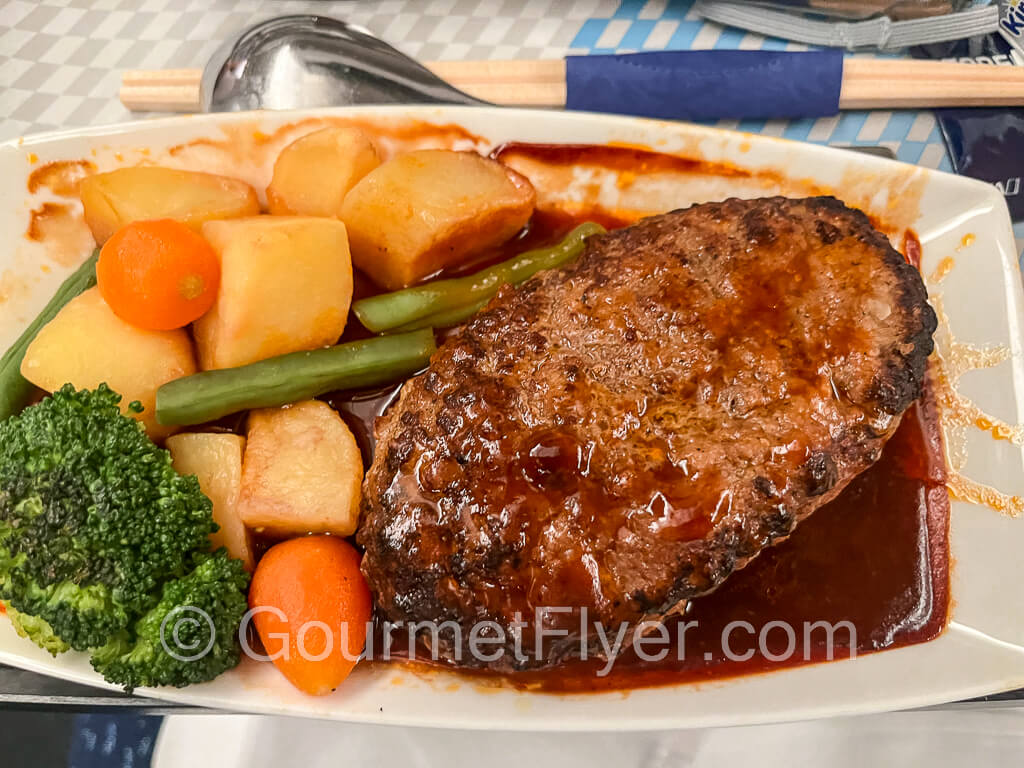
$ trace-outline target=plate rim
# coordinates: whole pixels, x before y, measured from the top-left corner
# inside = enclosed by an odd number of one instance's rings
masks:
[[[461,126],[460,115],[541,117],[545,120],[589,123],[597,119],[610,126],[641,126],[654,133],[666,131],[705,138],[749,141],[753,144],[785,147],[806,155],[833,158],[846,155],[845,149],[709,126],[605,114],[491,107],[420,105],[377,106],[183,115],[58,130],[24,136],[0,143],[0,161],[7,152],[25,153],[32,148],[81,138],[128,137],[141,130],[171,130],[180,125],[216,126],[226,123],[267,120],[281,124],[302,117],[340,117],[358,115],[430,120],[438,118]],[[996,240],[1001,242],[1007,235],[1012,246],[1012,227],[1004,199],[991,184],[886,158],[861,155],[857,164],[876,169],[912,168],[929,180],[933,178],[973,196],[973,206],[986,201],[1005,224]],[[0,649],[0,661],[17,667],[76,682],[117,691],[118,687],[103,683],[91,675],[79,676],[76,670],[33,663],[24,656]],[[361,718],[349,714],[343,718],[350,722],[387,723],[433,727],[492,728],[496,725],[483,716],[479,721],[435,722],[430,718],[375,717],[373,712]],[[137,689],[141,696],[187,704],[210,699],[199,689]],[[594,727],[570,726],[568,730],[588,730],[611,727],[620,730],[648,730],[678,726],[678,722],[635,723],[626,717],[620,727],[596,717]],[[527,718],[525,724],[503,723],[498,727],[537,730],[566,730],[565,723]],[[1024,347],[1024,316],[1007,311],[1007,326],[1013,343]],[[969,629],[990,642],[1006,646],[1021,656],[1019,683],[1024,686],[1024,647]],[[1024,361],[1014,356],[1014,396],[1023,401]],[[724,720],[699,725],[780,722],[779,716],[766,712],[764,719]],[[1002,285],[1013,293],[1018,308],[1024,304],[1018,263],[1013,259],[1017,277],[1016,286]],[[690,682],[649,689],[683,695],[694,688]],[[582,694],[587,700],[623,698],[622,692]],[[870,657],[907,652],[937,642],[890,649]],[[996,692],[992,685],[980,683],[975,690],[964,691],[968,696]],[[857,714],[882,710],[867,705],[841,714]],[[808,668],[801,666],[769,672],[773,677]],[[906,694],[908,706],[930,705],[936,701],[916,702],[913,694]],[[245,709],[280,714],[281,709],[270,706]],[[803,716],[824,716],[839,713],[811,711]],[[957,624],[955,615],[940,640]],[[1000,249],[1000,256],[1016,253],[1013,248]],[[722,682],[731,684],[744,678],[731,678]],[[5,257],[4,249],[0,249],[0,263]]]

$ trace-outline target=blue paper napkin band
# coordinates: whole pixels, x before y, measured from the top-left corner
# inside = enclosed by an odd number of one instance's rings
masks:
[[[818,117],[838,114],[844,52],[838,49],[807,52],[788,52],[745,50],[670,51],[614,55],[569,56],[566,65],[567,109],[604,112],[671,119],[707,120]]]

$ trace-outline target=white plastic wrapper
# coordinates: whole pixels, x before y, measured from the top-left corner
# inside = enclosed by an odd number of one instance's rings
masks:
[[[759,0],[746,0],[749,4],[785,10],[798,9],[805,12],[849,19],[864,19],[883,15],[895,20],[931,17],[960,11],[977,4],[969,0],[783,0],[775,2],[763,2]]]
[[[766,35],[811,44],[855,50],[860,49],[897,50],[911,46],[950,41],[994,32],[999,22],[999,10],[996,4],[974,2],[970,0],[789,0],[767,3],[756,0],[697,0],[694,11],[708,20]]]

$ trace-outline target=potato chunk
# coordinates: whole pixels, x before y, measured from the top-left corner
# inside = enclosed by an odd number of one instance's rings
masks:
[[[315,532],[349,536],[355,531],[358,523],[363,466],[360,452],[354,436],[340,416],[327,405],[318,401],[306,401],[284,408],[253,411],[249,417],[247,442],[244,456],[240,508],[241,517],[249,528],[284,535],[294,535]]]
[[[210,537],[213,548],[226,547],[230,555],[242,561],[248,571],[253,571],[254,561],[248,533],[239,514],[239,499],[245,438],[237,435],[222,433],[183,433],[167,438],[166,447],[171,454],[175,470],[180,474],[197,476],[202,491],[212,502],[214,520],[221,528]]]
[[[121,409],[126,412],[129,403],[137,399],[145,409],[138,417],[144,424],[151,438],[159,440],[177,429],[157,424],[155,416],[155,398],[157,389],[166,382],[194,373],[196,369],[191,340],[185,330],[153,331],[136,328],[117,317],[94,286],[72,300],[38,333],[26,351],[21,367],[22,376],[50,393],[69,382],[79,389],[94,388],[103,382],[122,396]]]
[[[254,189],[243,181],[212,174],[157,167],[130,167],[94,175],[81,180],[80,191],[85,220],[98,244],[102,245],[113,233],[131,221],[167,218],[178,220],[197,230],[205,221],[255,215],[260,212],[258,199]]]
[[[272,180],[266,191],[269,211],[275,215],[302,215],[326,217],[335,217],[339,215],[344,197],[354,184],[379,165],[381,161],[377,149],[366,134],[354,127],[338,126],[323,129],[303,136],[284,148],[275,162]]]
[[[509,239],[525,225],[535,208],[535,191],[527,179],[501,164],[473,153],[442,150],[420,150],[393,158],[369,173],[350,190],[341,208],[341,218],[347,226],[354,264],[380,285],[391,290],[409,286],[445,267],[452,267]]]
[[[282,354],[332,345],[339,339],[345,327],[352,294],[352,269],[345,226],[335,219],[267,216],[206,223],[201,232],[219,255],[221,266],[220,288],[213,308],[193,325],[202,369],[235,367]]]

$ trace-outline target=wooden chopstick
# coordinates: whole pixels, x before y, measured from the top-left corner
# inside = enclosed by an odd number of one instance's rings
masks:
[[[1024,104],[1024,67],[985,65],[969,63],[917,60],[847,58],[844,62],[843,80],[840,95],[840,109],[916,108],[937,107],[1016,106]]]
[[[1024,105],[1024,67],[984,65],[941,61],[857,58],[845,58],[839,104],[841,109],[911,108],[964,106],[1005,106]],[[566,97],[565,60],[492,60],[433,62],[424,64],[440,77],[468,94],[493,103],[511,106],[564,107]],[[201,69],[178,69],[174,70],[129,70],[123,74],[120,99],[127,108],[137,111],[198,111],[202,109],[200,94]]]
[[[120,98],[123,105],[133,111],[176,112],[197,112],[202,110],[200,87],[202,69],[169,69],[167,70],[126,70],[122,75]]]
[[[566,97],[565,60],[509,60],[505,61],[444,61],[424,64],[434,73],[454,86],[480,99],[511,106],[564,107]],[[177,69],[173,70],[128,70],[123,73],[119,99],[131,111],[184,112],[202,111],[200,85],[202,69]]]
[[[498,104],[510,106],[557,107],[565,106],[566,98],[566,66],[564,58],[548,60],[498,60],[426,62],[425,66],[445,81],[474,97]]]

